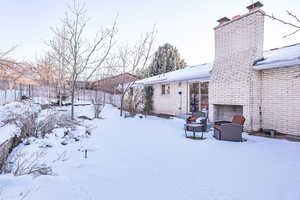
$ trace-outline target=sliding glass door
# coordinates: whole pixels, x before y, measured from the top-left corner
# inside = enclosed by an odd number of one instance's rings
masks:
[[[200,108],[199,109],[200,103],[200,84],[198,83],[190,83],[189,87],[190,89],[189,93],[190,99],[189,98],[190,102],[190,112],[198,112]]]
[[[189,84],[189,111],[192,112],[207,111],[208,109],[208,82],[195,82]]]

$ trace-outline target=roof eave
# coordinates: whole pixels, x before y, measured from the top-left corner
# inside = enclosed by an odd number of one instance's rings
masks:
[[[283,61],[279,61],[271,63],[263,64],[258,64],[254,66],[254,70],[263,70],[270,69],[283,68],[296,66],[300,66],[300,57],[299,59],[295,59],[286,61],[287,60]]]

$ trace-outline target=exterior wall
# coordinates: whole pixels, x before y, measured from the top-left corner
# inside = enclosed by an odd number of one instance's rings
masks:
[[[179,115],[188,113],[188,83],[186,82],[181,82],[181,84],[177,83],[171,83],[170,86],[170,94],[161,95],[161,85],[159,84],[153,85],[154,90],[153,99],[153,112],[156,113],[161,113],[173,115]],[[182,92],[181,96],[178,92]]]
[[[260,72],[254,71],[253,68],[253,61],[263,56],[264,19],[262,10],[256,10],[241,17],[219,26],[215,28],[215,60],[209,87],[209,100],[210,104],[209,109],[209,117],[211,121],[214,121],[214,105],[239,105],[243,106],[243,114],[246,119],[245,126],[245,130],[252,131],[258,130],[260,127],[260,117],[259,113],[260,101],[260,95],[261,91],[260,86]]]
[[[282,133],[300,136],[300,71],[300,67],[290,67],[288,68],[271,69],[262,71],[262,125],[263,128],[268,128],[275,129]]]

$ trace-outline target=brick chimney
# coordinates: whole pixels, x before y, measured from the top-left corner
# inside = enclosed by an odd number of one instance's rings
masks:
[[[248,6],[247,5],[247,9],[250,11],[248,12],[252,12],[261,8],[262,6],[263,8],[263,4],[261,2],[257,1],[257,2],[252,4]]]
[[[260,9],[262,5],[259,1],[247,7],[250,12],[240,16],[233,17],[231,20],[221,24],[214,28],[215,32],[215,59],[209,86],[210,116],[210,121],[221,120],[220,118],[229,117],[222,120],[230,120],[233,114],[242,114],[246,117],[245,130],[258,130],[260,126],[259,123],[259,103],[258,93],[260,90],[258,72],[253,70],[253,61],[263,56],[264,24],[264,12]]]
[[[224,17],[216,21],[219,22],[219,25],[225,24],[225,23],[230,21],[230,19],[226,17]]]

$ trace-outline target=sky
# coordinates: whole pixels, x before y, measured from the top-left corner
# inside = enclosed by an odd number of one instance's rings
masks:
[[[214,0],[205,1],[201,0],[149,0],[145,1],[137,0],[86,0],[89,22],[87,29],[87,38],[93,35],[102,27],[110,27],[112,24],[117,14],[118,16],[118,34],[117,38],[119,43],[134,42],[139,38],[140,34],[151,31],[152,27],[156,25],[158,31],[155,45],[157,47],[167,42],[177,47],[182,58],[185,59],[188,65],[195,65],[207,62],[212,62],[214,58],[214,33],[213,29],[218,23],[215,21],[225,16],[230,18],[239,14],[241,15],[248,12],[246,7],[254,1],[250,0],[228,0],[226,1]],[[49,27],[59,26],[61,17],[63,19],[68,3],[73,2],[70,0],[0,0],[1,4],[0,17],[0,50],[4,50],[14,45],[18,46],[13,56],[18,59],[34,61],[38,57],[44,54],[47,49],[46,42],[50,40],[53,35]],[[265,33],[264,50],[270,49],[300,42],[300,33],[291,37],[284,39],[283,36],[294,30],[287,26],[266,18],[265,27]],[[300,0],[261,0],[264,5],[263,10],[278,17],[285,19],[290,19],[286,13],[287,9],[300,16]]]

